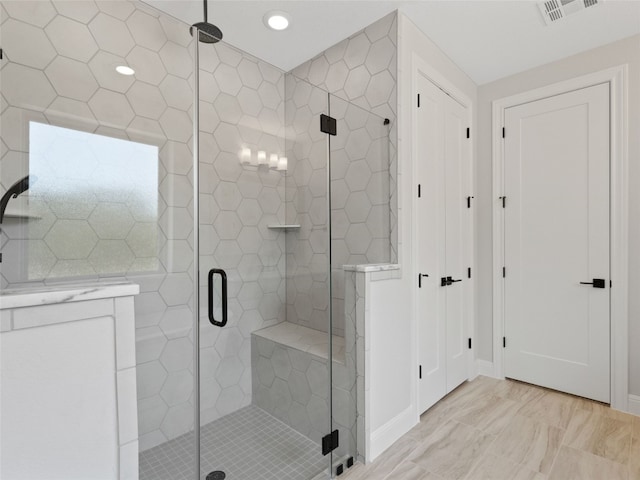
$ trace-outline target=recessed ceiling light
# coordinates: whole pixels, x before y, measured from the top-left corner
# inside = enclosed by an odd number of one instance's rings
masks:
[[[290,18],[288,14],[284,12],[280,11],[271,11],[266,14],[264,18],[265,24],[271,29],[279,31],[284,30],[288,27],[290,22]]]
[[[121,65],[116,67],[116,71],[120,74],[130,76],[135,74],[135,71],[131,68],[127,66]]]

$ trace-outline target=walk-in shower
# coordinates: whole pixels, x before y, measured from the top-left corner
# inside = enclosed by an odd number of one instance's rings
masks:
[[[308,76],[317,69],[313,59],[288,73],[224,43],[220,30],[207,22],[206,0],[203,22],[190,26],[138,1],[4,1],[0,2],[0,197],[5,198],[0,226],[0,286],[3,294],[92,282],[132,282],[141,288],[135,299],[135,374],[137,378],[137,435],[132,443],[139,451],[139,478],[168,480],[209,478],[246,479],[310,479],[335,475],[334,465],[358,456],[355,327],[344,324],[344,264],[392,262],[395,249],[393,144],[386,105],[394,100],[395,57],[388,48],[374,50],[388,55],[368,65],[376,82],[375,96],[364,101],[365,85],[351,84],[342,70],[343,89],[333,88]],[[370,41],[393,45],[395,23],[392,16],[381,20]],[[320,127],[322,114],[335,119],[335,132]],[[359,65],[337,61],[361,75],[367,46]],[[133,76],[117,73],[120,65],[134,70]]]

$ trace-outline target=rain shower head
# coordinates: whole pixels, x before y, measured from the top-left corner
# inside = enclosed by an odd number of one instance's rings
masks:
[[[208,0],[203,0],[204,18],[204,22],[200,22],[196,23],[190,27],[190,32],[193,37],[195,28],[199,31],[199,41],[203,43],[216,43],[222,39],[223,35],[220,29],[216,26],[212,24],[207,21],[208,18],[207,11]]]

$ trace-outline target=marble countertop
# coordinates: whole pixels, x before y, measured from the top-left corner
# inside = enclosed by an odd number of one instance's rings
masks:
[[[120,281],[118,282],[95,282],[83,284],[65,284],[35,287],[31,288],[27,287],[14,289],[6,289],[0,293],[0,310],[52,304],[65,303],[137,295],[139,291],[139,285]]]
[[[343,269],[346,271],[367,272],[375,272],[397,270],[401,269],[399,264],[383,263],[379,264],[369,264],[347,265],[343,265]]]

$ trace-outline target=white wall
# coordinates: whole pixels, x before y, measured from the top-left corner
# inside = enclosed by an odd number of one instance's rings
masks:
[[[372,461],[381,453],[414,426],[419,421],[415,413],[414,388],[415,383],[413,359],[407,346],[411,344],[412,318],[410,304],[403,299],[406,295],[406,269],[403,278],[387,278],[376,282],[376,276],[388,274],[393,272],[375,272],[367,275],[365,301],[367,305],[364,328],[368,330],[365,358],[367,371],[365,387],[370,398],[365,400],[370,417],[368,423],[370,435],[367,439],[366,458],[368,462]]]
[[[629,64],[628,104],[629,132],[628,154],[629,162],[629,311],[630,393],[638,395],[640,391],[640,297],[634,293],[640,291],[640,188],[640,166],[637,161],[640,156],[640,72],[640,35],[629,38],[481,86],[478,90],[478,145],[476,161],[476,188],[477,224],[482,227],[476,230],[478,274],[476,282],[478,304],[477,317],[477,355],[480,360],[492,361],[492,280],[491,276],[492,262],[491,200],[492,192],[491,101],[622,64]]]

